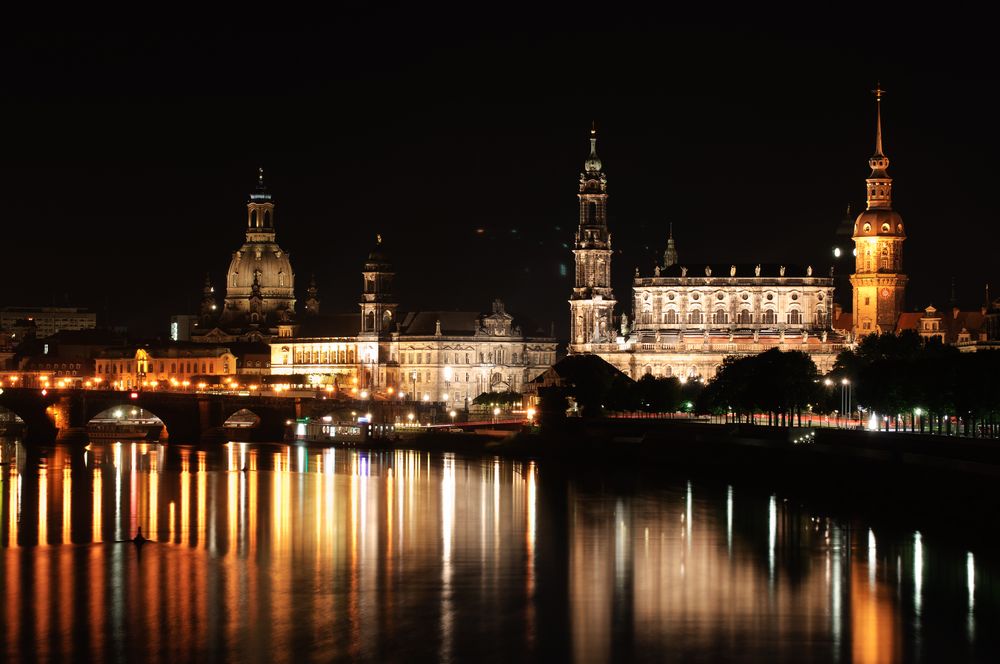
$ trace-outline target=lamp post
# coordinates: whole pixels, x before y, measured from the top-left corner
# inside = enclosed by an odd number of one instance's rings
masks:
[[[841,379],[841,412],[846,414],[851,412],[852,391],[852,383],[846,378]]]

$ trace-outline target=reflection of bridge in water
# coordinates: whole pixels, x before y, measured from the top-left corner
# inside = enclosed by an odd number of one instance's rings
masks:
[[[0,395],[0,412],[12,421],[23,420],[23,438],[30,442],[48,442],[78,435],[85,436],[87,425],[107,411],[119,408],[129,411],[136,409],[163,422],[166,436],[176,441],[191,442],[225,438],[235,428],[241,428],[252,440],[271,441],[283,439],[291,422],[304,417],[321,417],[335,412],[371,414],[374,423],[405,421],[408,414],[415,412],[420,420],[442,419],[439,406],[432,404],[289,396],[247,396],[149,391],[123,392],[108,390],[43,390],[24,388],[6,388]]]

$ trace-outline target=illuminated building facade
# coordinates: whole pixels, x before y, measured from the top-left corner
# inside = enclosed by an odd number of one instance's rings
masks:
[[[570,353],[594,353],[635,380],[646,374],[686,378],[714,376],[727,356],[756,354],[774,348],[809,352],[822,372],[830,369],[848,339],[831,328],[834,278],[815,274],[811,266],[709,264],[691,271],[680,262],[671,230],[662,264],[655,266],[652,275],[635,274],[632,285],[632,315],[613,320],[614,295],[610,287],[610,234],[606,218],[607,180],[596,154],[596,138],[591,130],[591,152],[581,176],[579,226],[576,237],[576,282],[570,301]]]
[[[483,392],[521,391],[524,385],[555,362],[556,341],[552,335],[533,330],[527,335],[499,300],[494,301],[491,314],[465,311],[421,311],[397,313],[398,306],[392,291],[393,269],[380,243],[369,255],[362,272],[362,295],[358,314],[303,316],[301,321],[279,326],[279,336],[271,341],[271,375],[304,376],[309,383],[378,398],[401,398],[443,403],[452,408],[463,408]]]
[[[161,348],[126,348],[104,351],[95,359],[95,377],[108,387],[124,390],[159,386],[152,383],[176,387],[187,383],[195,384],[202,379],[214,381],[235,374],[237,369],[237,358],[228,348],[211,346],[206,344],[175,344]]]
[[[883,153],[881,122],[881,102],[884,92],[878,85],[875,92],[877,111],[877,121],[875,154],[868,160],[872,171],[867,180],[867,208],[855,220],[853,231],[856,252],[855,271],[851,278],[853,290],[853,328],[855,337],[876,333],[896,331],[898,319],[904,309],[905,289],[908,278],[903,274],[902,246],[906,236],[900,215],[892,209],[892,179],[887,172],[889,160]]]

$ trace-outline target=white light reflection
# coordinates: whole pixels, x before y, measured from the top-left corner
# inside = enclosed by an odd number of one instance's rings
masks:
[[[876,540],[872,529],[869,527],[868,536],[868,560],[869,582],[870,587],[874,590],[875,583],[877,559]]]
[[[967,574],[968,596],[969,609],[970,613],[974,608],[975,576],[975,571],[974,556],[972,552],[967,552]]]
[[[686,548],[690,551],[691,546],[692,524],[692,487],[690,479],[687,483],[686,502],[686,517],[685,521],[686,535]]]
[[[730,484],[727,488],[726,519],[727,517],[727,547],[729,556],[732,557],[732,538],[733,516],[733,489]]]
[[[768,542],[769,580],[773,585],[775,568],[775,555],[777,522],[776,505],[776,495],[771,495],[769,505],[769,537]]]
[[[913,564],[914,568],[913,572],[914,576],[914,608],[916,616],[920,616],[921,611],[922,589],[922,571],[923,565],[922,542],[922,537],[920,532],[916,531],[914,535],[914,560]]]
[[[453,455],[447,455],[444,460],[441,491],[442,509],[442,578],[441,601],[441,634],[442,644],[441,661],[450,661],[452,657],[453,627],[452,586],[452,548],[454,532],[455,508],[455,464]]]
[[[843,618],[842,587],[842,568],[843,564],[842,553],[842,535],[839,526],[832,526],[832,559],[831,582],[831,606],[832,636],[834,647],[835,662],[840,660],[841,634]]]

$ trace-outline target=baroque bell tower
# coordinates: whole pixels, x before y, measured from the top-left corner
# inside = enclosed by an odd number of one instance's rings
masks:
[[[872,171],[867,180],[867,207],[854,221],[853,234],[856,258],[855,271],[851,278],[853,290],[853,325],[855,338],[869,334],[895,331],[899,315],[903,311],[907,276],[903,273],[902,248],[906,236],[900,215],[892,209],[892,179],[887,172],[889,160],[883,153],[881,119],[881,100],[885,92],[878,84],[873,92],[876,98],[877,118],[875,153],[868,161]]]
[[[570,352],[589,352],[591,344],[610,342],[614,340],[613,316],[615,301],[611,285],[611,237],[607,224],[606,208],[607,202],[607,179],[596,151],[596,127],[592,126],[590,140],[590,152],[579,180],[579,223],[575,238],[574,252],[575,260],[575,282],[570,302]]]
[[[394,327],[397,303],[392,291],[392,283],[395,275],[383,249],[381,235],[377,235],[375,248],[371,251],[362,271],[363,283],[361,302],[361,336],[369,338],[377,338],[389,334]]]

